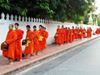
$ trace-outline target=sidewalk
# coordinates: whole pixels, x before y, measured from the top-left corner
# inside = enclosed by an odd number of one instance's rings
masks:
[[[21,62],[15,62],[14,64],[10,65],[7,64],[8,60],[7,62],[7,59],[3,58],[4,57],[0,58],[0,75],[5,75],[3,74],[7,75],[17,70],[21,70],[20,69],[25,67],[26,66],[30,65],[31,64],[35,64],[33,63],[37,62],[41,60],[45,60],[44,59],[52,56],[56,54],[60,53],[69,49],[77,46],[83,43],[87,42],[96,38],[100,36],[98,35],[99,36],[96,35],[91,38],[87,38],[80,40],[78,40],[72,43],[65,44],[60,46],[56,45],[51,45],[47,46],[46,50],[45,48],[43,52],[38,54],[39,55],[32,56],[31,58],[27,59],[23,59],[23,61]]]

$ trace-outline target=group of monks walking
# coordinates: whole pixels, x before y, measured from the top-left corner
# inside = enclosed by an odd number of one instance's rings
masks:
[[[26,37],[25,39],[26,41],[24,53],[22,50],[22,43],[21,41],[23,38],[24,31],[20,29],[19,30],[19,25],[20,24],[16,23],[13,25],[9,25],[9,30],[7,34],[6,39],[4,42],[4,44],[8,45],[8,50],[4,51],[6,50],[2,50],[3,54],[4,57],[8,58],[9,62],[9,64],[11,64],[15,61],[22,61],[22,54],[24,54],[25,58],[29,58],[31,56],[36,54],[37,56],[38,52],[39,52],[43,50],[46,46],[46,41],[48,37],[48,32],[47,32],[45,27],[41,25],[39,25],[39,29],[38,30],[36,26],[33,26],[33,31],[30,26],[31,25],[27,25],[26,28],[27,32],[26,33]],[[15,31],[14,29],[15,26]]]
[[[57,28],[56,33],[54,37],[55,39],[55,43],[59,45],[66,43],[70,43],[74,41],[75,40],[85,38],[91,38],[92,34],[92,29],[89,27],[87,30],[84,28],[79,27],[81,28],[78,27],[74,28],[75,27],[70,28],[68,27],[64,27],[62,24],[61,28],[59,25]]]
[[[23,52],[22,47],[22,41],[24,33],[24,31],[20,29],[19,30],[19,25],[20,24],[16,23],[13,25],[9,25],[9,30],[7,34],[6,39],[3,43],[4,44],[8,46],[7,50],[2,50],[3,54],[4,57],[8,58],[9,62],[9,64],[11,64],[15,61],[22,61],[22,54],[23,56],[23,53],[25,58],[29,58],[31,56],[36,55],[39,53],[37,52],[42,52],[43,50],[46,46],[46,41],[48,37],[48,32],[47,32],[45,27],[41,25],[39,25],[39,29],[36,28],[38,27],[34,25],[32,30],[30,25],[27,25],[26,28],[26,37],[23,41],[25,42],[25,48]],[[71,43],[76,40],[86,38],[91,38],[92,36],[92,29],[90,27],[86,29],[81,27],[76,27],[68,28],[70,27],[65,27],[62,25],[63,26],[58,26],[54,37],[55,39],[55,43],[59,45],[66,43]],[[100,34],[100,28],[97,28],[96,32],[94,33],[99,34]],[[14,29],[15,27],[15,31]]]

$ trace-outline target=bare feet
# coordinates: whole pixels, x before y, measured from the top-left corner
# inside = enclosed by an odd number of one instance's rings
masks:
[[[34,54],[31,54],[31,56],[34,56]]]
[[[9,65],[13,64],[13,59],[9,59],[9,64],[8,62]]]
[[[29,54],[27,55],[25,55],[25,59],[31,58],[29,57],[32,55]]]
[[[36,52],[35,55],[38,55],[38,52]]]
[[[10,65],[11,65],[14,63],[12,62],[7,63]]]
[[[21,62],[22,62],[22,59],[18,60]]]

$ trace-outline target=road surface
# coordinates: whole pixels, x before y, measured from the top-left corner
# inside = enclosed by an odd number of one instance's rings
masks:
[[[100,38],[97,39],[92,41],[85,44],[81,44],[78,48],[72,49],[71,49],[69,53],[67,52],[61,56],[53,60],[49,61],[48,62],[41,65],[35,68],[34,67],[29,70],[24,72],[24,71],[20,74],[23,75],[100,75]]]

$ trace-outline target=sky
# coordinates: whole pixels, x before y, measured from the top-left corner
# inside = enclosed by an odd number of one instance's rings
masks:
[[[98,14],[100,13],[100,0],[94,0],[96,1],[96,5],[97,9],[95,13]]]

